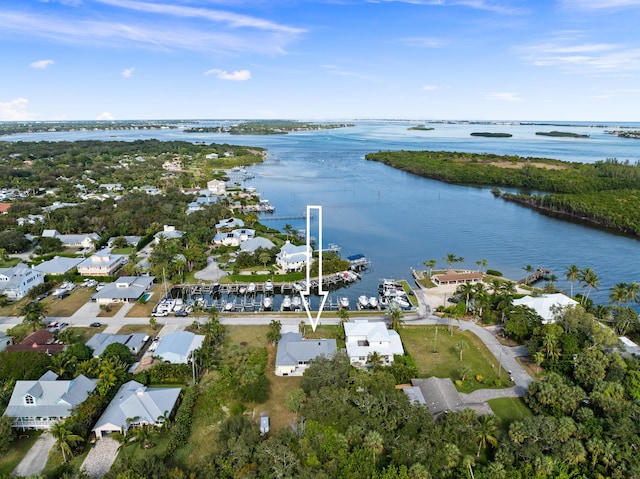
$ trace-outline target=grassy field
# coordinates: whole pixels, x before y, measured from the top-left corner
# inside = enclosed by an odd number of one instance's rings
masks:
[[[91,296],[94,292],[94,289],[82,288],[77,288],[67,297],[63,299],[56,299],[50,296],[42,300],[49,308],[48,316],[63,317],[69,317],[75,313],[79,308],[89,301]]]
[[[78,335],[80,338],[80,340],[83,344],[87,342],[91,337],[97,333],[103,332],[107,328],[104,324],[99,327],[95,328],[96,327],[69,327],[68,330],[74,335]]]
[[[495,385],[498,375],[498,361],[478,338],[469,331],[460,332],[457,328],[453,328],[453,334],[449,333],[448,328],[443,326],[405,326],[399,331],[406,351],[412,356],[421,377],[435,376],[444,378],[448,377],[455,381],[461,378],[460,371],[461,366],[467,367],[468,371],[463,385],[457,387],[460,392],[468,393],[478,389],[487,388],[504,387]],[[502,371],[501,378],[503,385],[508,385],[509,381],[507,371]],[[459,343],[464,343],[461,362],[458,347]],[[484,378],[482,383],[476,381],[476,375],[480,375]],[[437,353],[434,353],[434,343]]]
[[[12,472],[39,436],[39,432],[31,431],[22,435],[19,433],[8,452],[3,455],[0,459],[0,475],[10,476]]]
[[[515,421],[519,421],[532,414],[532,413],[521,398],[498,398],[489,400],[488,402],[495,414],[501,420],[502,426],[506,431],[511,423]]]
[[[132,325],[124,325],[119,329],[118,334],[127,334],[140,333],[144,333],[153,338],[158,330],[154,331],[150,324],[134,324]]]
[[[123,307],[124,303],[112,303],[108,305],[108,308],[100,308],[100,312],[98,313],[97,317],[104,317],[108,318],[110,317],[114,317],[119,310]]]

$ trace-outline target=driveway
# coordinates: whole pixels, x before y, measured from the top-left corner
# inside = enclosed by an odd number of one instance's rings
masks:
[[[99,478],[106,474],[110,469],[114,462],[118,454],[119,444],[116,440],[106,437],[105,438],[99,439],[88,453],[81,467],[90,477]]]
[[[39,437],[18,465],[13,472],[13,476],[28,477],[39,475],[44,469],[49,456],[49,454],[56,441],[50,433],[46,431]]]

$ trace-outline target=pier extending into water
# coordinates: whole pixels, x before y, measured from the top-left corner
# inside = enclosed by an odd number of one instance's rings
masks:
[[[538,268],[533,273],[518,281],[517,282],[518,285],[524,284],[527,285],[532,284],[544,279],[549,279],[553,273],[550,269]]]

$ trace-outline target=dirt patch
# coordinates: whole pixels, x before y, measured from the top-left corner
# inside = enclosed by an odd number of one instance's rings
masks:
[[[515,169],[520,169],[526,166],[532,166],[538,168],[550,170],[563,170],[568,169],[568,166],[563,165],[559,164],[554,164],[539,162],[512,162],[502,161],[500,162],[491,162],[490,165],[495,166],[500,168]]]

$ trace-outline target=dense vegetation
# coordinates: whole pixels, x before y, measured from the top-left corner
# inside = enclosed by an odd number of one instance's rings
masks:
[[[540,136],[559,137],[582,138],[589,138],[589,134],[579,134],[571,132],[556,131],[554,130],[555,131],[545,132],[536,132],[535,134]]]
[[[413,130],[422,131],[431,131],[435,129],[436,128],[424,126],[414,126],[408,128],[409,131]]]
[[[141,121],[57,121],[35,122],[0,122],[0,135],[5,135],[29,133],[58,132],[66,132],[96,130],[136,130],[141,129],[150,130],[170,128],[177,128],[176,124],[181,122],[177,121]]]
[[[542,191],[556,194],[547,195],[523,193],[502,195],[504,199],[517,201],[527,206],[561,216],[574,218],[596,225],[611,228],[640,237],[640,215],[634,201],[640,189],[640,166],[614,159],[588,164],[538,158],[528,158],[504,155],[425,151],[416,152],[400,151],[368,154],[366,158],[373,161],[379,161],[399,169],[436,180],[460,184],[516,188],[526,191]]]
[[[494,132],[473,132],[469,135],[479,137],[504,138],[508,138],[512,137],[512,134],[508,133]]]

